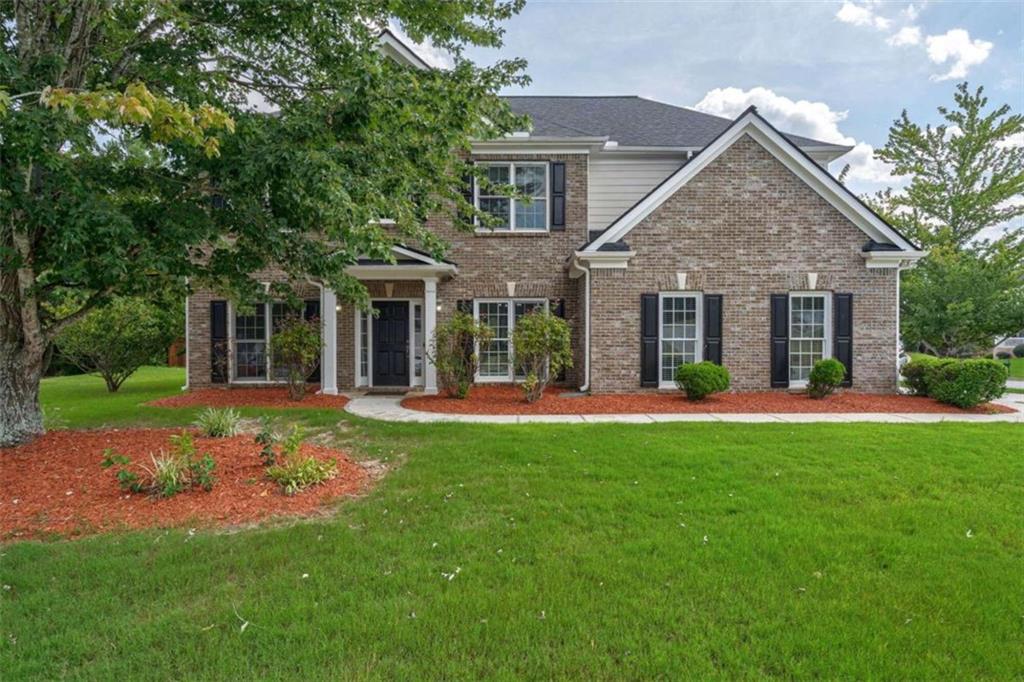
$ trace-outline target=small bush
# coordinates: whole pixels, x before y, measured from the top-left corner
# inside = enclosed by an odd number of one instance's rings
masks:
[[[484,347],[493,339],[493,331],[484,324],[476,322],[471,315],[457,311],[449,321],[437,325],[432,342],[433,349],[430,358],[435,364],[439,386],[447,397],[464,399],[468,394],[476,373],[478,359],[475,349],[477,345]]]
[[[843,363],[833,358],[827,358],[816,361],[812,368],[808,383],[808,393],[811,398],[821,399],[826,397],[835,391],[843,381],[846,369]]]
[[[255,437],[255,441],[261,448],[259,455],[265,467],[273,466],[276,462],[276,454],[274,447],[278,439],[272,428],[272,420],[270,416],[265,415],[260,418],[260,429]]]
[[[1014,346],[1012,350],[1014,357],[1020,358],[1024,358],[1024,343],[1022,343]]]
[[[322,461],[310,456],[304,457],[289,457],[279,464],[267,468],[267,474],[269,478],[279,484],[286,495],[293,495],[313,485],[320,484],[337,476],[337,469],[335,460]]]
[[[680,390],[684,391],[689,400],[700,400],[711,394],[728,390],[730,383],[730,376],[728,370],[724,367],[708,361],[694,364],[682,364],[677,367],[675,374],[675,383]]]
[[[571,337],[569,328],[565,320],[552,315],[546,310],[530,312],[516,321],[512,342],[514,353],[513,361],[516,367],[527,379],[521,384],[527,402],[532,403],[539,399],[553,376],[557,376],[563,369],[572,366]]]
[[[219,409],[210,407],[199,414],[194,424],[205,436],[217,438],[235,436],[239,431],[241,415],[232,408]]]
[[[147,492],[159,497],[170,497],[189,488],[198,487],[210,492],[216,480],[214,475],[215,461],[209,453],[198,454],[191,434],[184,431],[180,435],[171,436],[171,453],[160,450],[158,454],[150,454],[152,467],[141,465],[143,476],[128,468],[131,463],[130,458],[109,448],[105,450],[101,466],[107,468],[118,465],[117,478],[122,490],[128,492]]]
[[[903,366],[900,370],[907,386],[914,395],[925,396],[929,394],[927,382],[927,376],[930,369],[937,364],[938,359],[929,357],[922,357],[912,360]]]
[[[272,365],[276,368],[286,368],[289,393],[290,399],[298,401],[304,399],[307,379],[319,361],[321,350],[320,321],[316,319],[305,320],[297,314],[288,317],[275,327],[271,340]]]
[[[932,367],[927,378],[929,393],[936,400],[962,408],[970,408],[989,401],[1003,394],[1009,370],[1001,363],[990,359],[970,359],[941,362]]]
[[[999,351],[995,354],[997,359],[1004,360],[1010,360],[1013,356],[1011,352],[1005,351]]]

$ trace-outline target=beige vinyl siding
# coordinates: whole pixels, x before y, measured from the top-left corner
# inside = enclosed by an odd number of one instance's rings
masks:
[[[683,164],[683,155],[629,155],[607,152],[593,155],[590,159],[588,222],[590,230],[600,230],[606,227]]]

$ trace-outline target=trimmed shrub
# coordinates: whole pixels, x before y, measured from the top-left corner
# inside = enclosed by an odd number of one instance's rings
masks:
[[[1015,357],[1020,358],[1024,358],[1024,342],[1013,347],[1012,352]]]
[[[826,358],[817,361],[813,366],[809,376],[808,387],[808,393],[811,398],[822,399],[834,392],[842,382],[845,375],[846,369],[843,363],[833,358]]]
[[[319,361],[321,350],[320,322],[317,318],[306,320],[296,314],[287,317],[275,328],[271,338],[272,365],[276,368],[285,368],[290,400],[301,401],[305,396],[307,379]]]
[[[479,323],[470,315],[461,311],[455,313],[449,321],[436,325],[432,342],[433,350],[429,355],[436,367],[439,386],[445,395],[454,398],[463,399],[467,397],[476,373],[478,358],[475,350],[477,345],[482,348],[489,344],[493,336],[492,330],[483,323]]]
[[[930,369],[938,363],[938,359],[930,357],[922,357],[913,359],[902,367],[900,368],[900,372],[913,395],[926,396],[929,394],[927,382],[927,376]]]
[[[236,436],[239,431],[241,416],[238,412],[231,408],[224,408],[220,409],[209,407],[199,414],[194,424],[205,436],[217,438]]]
[[[991,359],[969,359],[967,360],[952,360],[936,363],[927,374],[927,382],[929,393],[936,400],[962,408],[970,408],[989,401],[1003,394],[1009,370],[1001,363]]]
[[[1004,360],[1010,360],[1013,356],[1011,352],[1005,351],[999,351],[995,354],[997,359]]]
[[[675,374],[675,383],[680,390],[685,392],[689,400],[700,400],[711,394],[728,390],[730,383],[730,376],[726,367],[707,361],[694,364],[682,364],[677,367]]]
[[[563,369],[572,366],[571,337],[569,328],[564,319],[551,315],[546,309],[529,313],[516,321],[512,342],[514,353],[513,361],[515,366],[526,378],[522,385],[526,401],[531,404],[542,397],[544,390],[553,376],[557,376]]]

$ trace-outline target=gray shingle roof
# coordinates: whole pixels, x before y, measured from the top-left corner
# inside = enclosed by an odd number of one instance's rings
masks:
[[[556,137],[607,137],[622,146],[671,147],[704,147],[731,124],[732,120],[635,96],[507,96],[506,100],[515,113],[529,115],[533,122],[532,135]],[[799,146],[839,146],[796,135],[784,134]]]

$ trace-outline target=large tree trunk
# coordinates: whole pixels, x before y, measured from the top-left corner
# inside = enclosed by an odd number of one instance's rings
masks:
[[[38,399],[43,360],[43,354],[33,354],[15,344],[0,341],[0,447],[9,447],[30,441],[44,432],[41,409]]]

